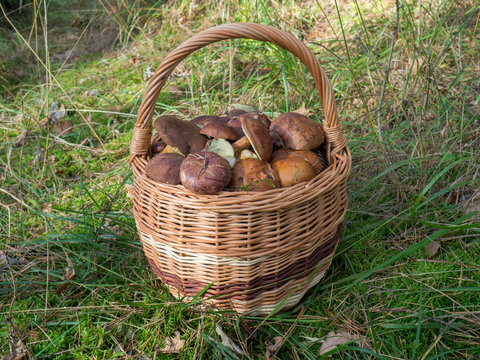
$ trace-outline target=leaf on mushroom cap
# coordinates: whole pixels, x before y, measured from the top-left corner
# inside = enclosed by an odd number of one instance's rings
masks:
[[[240,119],[243,130],[255,152],[260,159],[266,161],[270,159],[273,149],[273,145],[272,140],[268,131],[258,120],[253,117],[246,116],[242,116]]]
[[[200,134],[200,128],[192,122],[179,119],[179,118],[173,115],[165,115],[156,119],[154,125],[163,141],[169,145],[178,148],[182,154],[187,155],[187,154],[201,151],[205,146],[207,139],[204,135]]]
[[[270,132],[276,144],[277,145],[288,149],[301,150],[310,150],[316,148],[324,142],[325,136],[322,125],[307,117],[301,114],[293,112],[289,112],[281,115],[272,122],[270,126]]]

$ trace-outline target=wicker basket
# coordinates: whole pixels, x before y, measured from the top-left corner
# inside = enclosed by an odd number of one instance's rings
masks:
[[[331,85],[314,54],[301,42],[293,36],[268,26],[250,23],[233,23],[219,26],[198,33],[168,54],[156,71],[147,88],[139,110],[130,148],[130,165],[134,175],[134,183],[131,193],[133,201],[133,212],[144,251],[154,272],[168,287],[173,295],[188,298],[208,288],[202,295],[207,302],[245,314],[265,314],[289,308],[297,304],[306,291],[320,281],[329,265],[340,237],[340,229],[347,207],[346,181],[351,165],[351,156],[340,127]],[[310,181],[290,187],[274,189],[263,192],[223,192],[217,195],[194,195],[181,185],[174,186],[155,182],[146,177],[144,169],[149,158],[148,152],[152,139],[152,118],[156,101],[164,84],[177,65],[191,53],[211,43],[233,38],[244,38],[271,42],[287,50],[300,59],[311,74],[319,92],[325,115],[324,127],[327,135],[326,151],[329,164],[327,168]]]

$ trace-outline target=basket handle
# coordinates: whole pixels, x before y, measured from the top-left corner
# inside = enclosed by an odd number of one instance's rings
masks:
[[[210,28],[195,35],[183,43],[167,55],[158,67],[148,85],[140,106],[130,145],[131,161],[135,155],[147,155],[151,140],[152,121],[155,105],[162,87],[177,65],[195,51],[209,44],[223,40],[239,38],[244,38],[273,43],[295,55],[305,65],[312,76],[320,96],[324,111],[324,127],[331,150],[330,155],[332,157],[346,146],[346,140],[343,135],[338,120],[338,116],[332,87],[323,69],[314,54],[299,40],[292,35],[270,26],[252,23],[231,23]]]

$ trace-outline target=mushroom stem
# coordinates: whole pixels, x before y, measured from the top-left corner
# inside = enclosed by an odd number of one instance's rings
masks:
[[[249,147],[250,146],[250,142],[247,136],[243,136],[243,137],[233,143],[232,146],[235,152],[239,152]]]

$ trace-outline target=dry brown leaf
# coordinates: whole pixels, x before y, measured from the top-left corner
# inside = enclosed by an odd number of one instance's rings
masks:
[[[52,204],[50,203],[46,203],[40,206],[40,210],[44,213],[51,213],[52,209]]]
[[[73,280],[76,274],[73,265],[68,257],[67,258],[67,262],[69,266],[65,268],[66,271],[63,277],[64,282],[65,281],[69,281]],[[57,295],[63,292],[70,284],[67,282],[62,284],[57,288],[56,293]]]
[[[181,96],[183,95],[183,91],[175,85],[169,85],[168,87],[168,91],[172,94],[176,96]]]
[[[73,124],[70,121],[66,120],[68,121],[63,121],[59,122],[55,125],[54,130],[59,136],[63,136],[67,135],[71,132],[73,128]]]
[[[465,200],[463,200],[461,205],[464,212],[468,214],[469,213],[471,213],[480,212],[480,190],[477,190],[471,194],[468,194],[468,198],[467,196]],[[480,214],[477,214],[478,217],[480,217]]]
[[[59,104],[56,102],[54,102],[52,106],[52,109],[49,115],[49,120],[54,123],[56,123],[58,122],[66,116],[66,112],[65,108],[63,104],[59,107],[61,108],[57,110],[57,106]]]
[[[246,356],[246,353],[232,340],[228,337],[219,325],[216,325],[216,331],[217,333],[220,337],[222,341],[222,345],[223,345],[231,350],[236,352],[239,354]]]
[[[427,244],[425,248],[425,252],[428,258],[433,258],[437,253],[440,248],[441,247],[439,243],[435,241],[433,241],[428,244]]]
[[[166,346],[162,349],[157,350],[162,353],[179,353],[185,344],[185,340],[181,339],[180,337],[180,333],[179,331],[175,331],[175,337],[167,337],[165,340]]]
[[[280,336],[277,336],[273,338],[274,342],[273,344],[271,343],[266,346],[266,350],[265,357],[266,360],[270,360],[275,353],[280,349],[284,342],[285,338]]]
[[[356,345],[361,347],[368,348],[365,340],[359,340],[360,336],[354,335],[344,331],[340,331],[337,333],[330,331],[327,335],[325,342],[321,346],[319,353],[319,355],[322,355],[338,347],[338,346],[352,342]]]
[[[306,110],[305,103],[306,102],[303,102],[301,107],[298,109],[293,111],[293,112],[298,113],[305,116],[309,116],[311,113],[307,108]]]
[[[13,144],[14,147],[19,147],[24,145],[26,136],[27,134],[27,130],[24,129],[17,137],[14,141]]]

